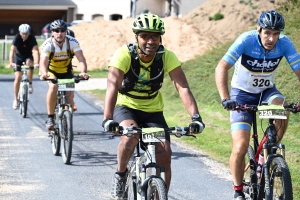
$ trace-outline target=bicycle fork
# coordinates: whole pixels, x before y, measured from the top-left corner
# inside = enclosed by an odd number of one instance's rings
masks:
[[[149,143],[147,149],[147,150],[144,155],[140,158],[140,162],[136,162],[136,167],[137,177],[140,177],[141,188],[137,190],[140,190],[140,195],[138,192],[137,195],[138,199],[147,200],[147,191],[149,184],[149,182],[153,177],[160,178],[165,182],[165,167],[160,165],[156,165],[155,152],[155,144],[153,143]],[[159,169],[160,173],[160,177],[156,175],[156,169]],[[142,166],[141,169],[141,173],[139,167]]]

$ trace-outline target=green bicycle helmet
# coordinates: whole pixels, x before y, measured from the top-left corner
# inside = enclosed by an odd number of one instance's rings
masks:
[[[151,32],[159,32],[162,36],[165,32],[165,30],[164,23],[160,18],[159,16],[152,14],[148,14],[148,13],[146,14],[142,14],[138,17],[137,17],[133,23],[133,25],[132,29],[135,34],[142,31]]]

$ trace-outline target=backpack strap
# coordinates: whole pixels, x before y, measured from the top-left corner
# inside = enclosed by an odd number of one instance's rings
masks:
[[[69,39],[70,38],[66,37],[67,45],[67,51],[68,57],[72,60],[74,56],[74,53],[71,52],[70,43]],[[49,62],[48,66],[50,66],[50,63],[55,53],[55,48],[52,41],[53,37],[51,40],[51,51],[49,57]]]

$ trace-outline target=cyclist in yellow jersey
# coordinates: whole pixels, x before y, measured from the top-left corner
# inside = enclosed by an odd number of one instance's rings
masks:
[[[192,122],[190,125],[191,131],[195,133],[201,133],[205,127],[201,117],[195,100],[189,87],[184,73],[180,66],[180,62],[175,54],[164,47],[161,43],[161,37],[165,32],[164,23],[157,15],[151,14],[143,14],[134,20],[132,29],[135,35],[136,42],[121,47],[116,50],[109,64],[109,70],[107,82],[107,88],[105,100],[103,121],[102,125],[105,131],[110,132],[115,132],[118,128],[119,124],[122,126],[157,127],[163,128],[168,126],[163,115],[164,104],[162,95],[159,90],[162,86],[164,75],[168,73],[172,80],[191,118]],[[113,177],[111,195],[111,199],[124,199],[124,187],[126,182],[127,164],[130,157],[133,153],[138,141],[135,137],[122,137],[118,147],[118,163],[117,170]],[[171,181],[171,158],[170,135],[166,135],[166,143],[161,143],[156,146],[157,163],[166,167],[166,183],[168,189]]]
[[[87,73],[87,65],[86,60],[81,49],[78,41],[74,38],[70,36],[66,36],[67,26],[66,22],[62,20],[56,20],[51,23],[50,29],[51,27],[52,37],[47,39],[42,45],[40,65],[40,79],[44,80],[47,78],[52,78],[67,79],[73,77],[71,60],[74,54],[77,59],[82,73],[78,74],[83,78],[88,79],[89,77]],[[54,112],[56,104],[56,95],[58,88],[57,84],[49,83],[48,82],[49,88],[47,95],[47,105],[48,119],[46,122],[46,128],[49,130],[53,129],[54,123]],[[67,103],[73,105],[74,92],[68,92],[71,93],[67,95]]]

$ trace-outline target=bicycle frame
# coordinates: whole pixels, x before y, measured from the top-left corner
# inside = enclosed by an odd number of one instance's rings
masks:
[[[167,192],[165,180],[165,167],[157,164],[155,156],[155,143],[161,142],[165,142],[165,134],[168,133],[177,137],[186,136],[191,136],[196,137],[188,133],[189,127],[172,127],[164,129],[165,128],[138,128],[130,126],[131,127],[121,127],[122,135],[129,137],[133,136],[135,134],[140,134],[139,141],[136,147],[136,154],[132,157],[134,157],[134,161],[128,165],[129,170],[127,183],[125,190],[129,199],[133,194],[134,200],[146,200],[153,194],[159,195],[158,199],[167,199]],[[147,144],[146,150],[142,155],[140,151],[142,142],[142,141]],[[157,174],[156,169],[159,169],[160,174]]]
[[[22,76],[19,87],[18,98],[18,103],[20,114],[24,115],[23,116],[23,118],[25,118],[27,114],[27,106],[29,99],[29,82],[27,74],[27,70],[29,69],[29,66],[27,66],[23,63],[22,67],[21,65]],[[17,65],[16,66],[17,68]]]
[[[258,141],[257,121],[256,114],[256,110],[251,111],[253,121],[252,132],[253,143],[253,147],[255,155],[255,163],[248,163],[244,171],[247,171],[249,167],[256,172],[257,165],[260,153],[262,150],[264,153],[264,163],[262,169],[261,179],[259,183],[256,173],[250,175],[251,183],[257,183],[257,187],[253,187],[253,200],[261,199],[263,198],[262,194],[264,191],[260,188],[265,189],[265,194],[266,200],[272,199],[270,189],[269,187],[270,183],[269,177],[270,175],[270,166],[272,159],[276,157],[280,157],[285,158],[285,146],[281,143],[277,144],[276,138],[277,134],[276,128],[274,124],[274,118],[268,118],[268,124],[260,143]],[[275,150],[280,149],[280,154],[277,154]],[[280,118],[283,119],[285,118]]]
[[[46,79],[58,84],[56,107],[54,112],[55,116],[55,123],[54,130],[49,131],[51,137],[52,146],[52,150],[54,155],[59,155],[61,142],[63,147],[62,152],[62,156],[64,164],[69,164],[71,159],[72,150],[73,132],[73,107],[66,102],[66,91],[75,91],[75,83],[77,83],[81,80],[79,77],[75,77],[72,79]]]

